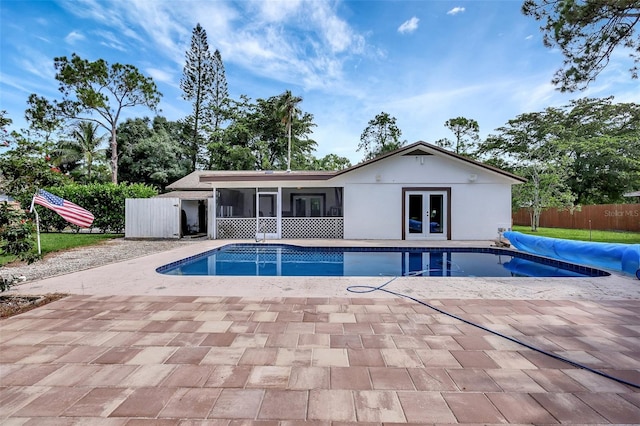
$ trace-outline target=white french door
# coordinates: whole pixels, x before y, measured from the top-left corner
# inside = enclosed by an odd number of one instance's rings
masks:
[[[324,200],[323,196],[315,195],[293,195],[293,213],[294,217],[319,217],[323,216],[324,208]]]
[[[447,191],[429,191],[411,190],[405,192],[404,207],[405,216],[404,219],[405,239],[410,240],[425,239],[442,240],[446,240],[448,236],[448,213],[447,209],[448,203],[448,196]]]

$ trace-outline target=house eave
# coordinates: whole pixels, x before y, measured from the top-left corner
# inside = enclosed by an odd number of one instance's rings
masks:
[[[336,175],[336,172],[328,172],[306,173],[302,174],[294,172],[286,173],[288,172],[254,172],[256,173],[236,174],[219,174],[203,175],[199,178],[201,183],[214,182],[267,182],[282,181],[286,182],[295,181],[325,181],[330,179]]]
[[[213,193],[211,189],[207,190],[181,190],[173,191],[155,196],[154,198],[178,198],[184,200],[198,200],[205,199],[213,197]]]

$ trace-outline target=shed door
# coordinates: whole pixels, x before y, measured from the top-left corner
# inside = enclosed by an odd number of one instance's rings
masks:
[[[150,198],[146,199],[125,199],[125,238],[159,238],[168,239],[181,237],[180,231],[181,225],[181,203],[179,198]]]
[[[446,191],[406,191],[404,203],[405,220],[405,239],[439,239],[446,240],[448,234],[447,230],[448,226],[447,220],[448,216],[447,207],[448,203]]]

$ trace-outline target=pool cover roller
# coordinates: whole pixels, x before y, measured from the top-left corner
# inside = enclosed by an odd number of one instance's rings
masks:
[[[534,236],[512,231],[508,231],[503,234],[515,248],[521,251],[576,263],[595,266],[607,269],[619,271],[633,275],[640,279],[640,244],[629,244],[607,243],[576,241],[545,237]]]

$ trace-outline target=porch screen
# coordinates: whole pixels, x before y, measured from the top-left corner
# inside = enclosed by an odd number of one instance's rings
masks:
[[[250,218],[255,217],[254,211],[255,209],[255,199],[256,193],[255,189],[217,189],[217,205],[216,209],[217,217],[222,218]]]

